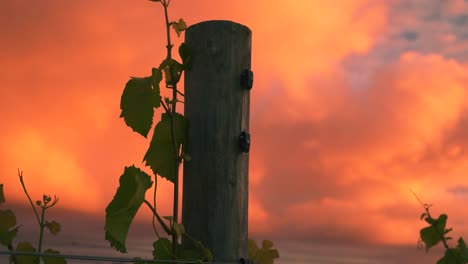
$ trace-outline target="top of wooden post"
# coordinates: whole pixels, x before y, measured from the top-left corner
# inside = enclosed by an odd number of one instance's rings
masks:
[[[245,30],[252,31],[248,27],[239,23],[227,20],[210,20],[206,21],[203,21],[189,26],[187,30],[193,29],[194,28],[207,26],[208,27],[216,27],[225,28],[228,24],[232,24],[232,27],[235,28],[241,28]]]

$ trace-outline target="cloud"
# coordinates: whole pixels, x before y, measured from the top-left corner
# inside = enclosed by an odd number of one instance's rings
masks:
[[[452,187],[447,188],[446,191],[450,193],[453,193],[454,195],[458,195],[462,196],[467,194],[468,192],[468,186],[458,184]]]
[[[459,197],[452,195],[454,186],[466,186],[468,117],[466,95],[468,68],[465,17],[467,1],[340,1],[340,9],[333,2],[300,0],[293,3],[274,1],[255,1],[246,6],[244,2],[229,1],[221,5],[213,0],[197,2],[197,10],[182,1],[173,1],[173,17],[182,17],[191,23],[212,19],[230,19],[248,26],[253,30],[252,62],[255,78],[251,104],[251,121],[252,147],[250,155],[250,230],[265,237],[275,236],[334,241],[381,243],[412,243],[417,240],[419,205],[409,190],[413,190],[427,202],[437,202],[436,210],[446,209],[457,229],[468,230],[462,221],[467,215],[456,208]],[[2,93],[0,108],[2,119],[0,170],[1,180],[14,187],[11,198],[20,202],[24,198],[15,176],[17,167],[23,170],[38,196],[43,191],[57,194],[70,207],[101,213],[114,194],[124,167],[133,164],[139,166],[149,142],[131,131],[118,117],[120,96],[128,76],[145,76],[164,56],[165,41],[157,32],[163,32],[161,8],[150,1],[104,1],[97,3],[49,1],[46,5],[18,1],[0,3],[0,32],[6,41],[0,42]],[[166,180],[158,180],[158,209],[170,213],[172,186]],[[402,232],[395,235],[395,225]],[[141,219],[150,215],[142,212]]]
[[[466,25],[468,13],[468,4],[463,0],[434,1],[416,0],[403,0],[392,2],[389,6],[389,17],[386,34],[382,34],[377,43],[381,52],[387,53],[398,50],[398,53],[409,51],[416,51],[427,54],[436,53],[446,57],[464,61],[468,60],[467,46],[466,38],[468,34]],[[409,34],[413,36],[408,38]],[[413,38],[417,35],[417,39]]]
[[[9,144],[1,149],[0,156],[4,160],[8,159],[10,165],[15,164],[22,173],[28,192],[31,194],[33,201],[40,200],[43,194],[50,195],[51,197],[58,196],[60,200],[66,201],[67,205],[77,210],[93,211],[93,210],[101,199],[98,189],[93,179],[85,176],[82,168],[77,164],[76,157],[68,151],[57,146],[52,142],[47,142],[45,138],[33,131],[20,131],[10,138],[5,139]],[[16,168],[6,167],[2,173],[7,176],[2,181],[11,193],[16,193],[12,200],[18,200],[18,196],[22,189],[20,185]],[[26,195],[22,193],[22,199]]]
[[[245,17],[249,13],[243,13],[242,19],[246,19],[246,24],[251,26],[253,33],[253,65],[264,71],[271,71],[270,76],[287,85],[288,89],[284,91],[295,101],[303,101],[307,98],[308,104],[312,107],[321,99],[316,97],[313,89],[308,89],[304,76],[326,74],[338,64],[344,56],[354,53],[366,53],[372,46],[378,33],[382,30],[387,18],[386,14],[387,10],[382,1],[341,1],[339,9],[333,4],[323,1],[300,1],[290,5],[282,2],[268,1],[258,1],[251,5],[252,12],[269,14],[266,18],[262,18],[253,16]],[[255,86],[263,92],[268,86]]]
[[[366,85],[357,89],[352,87],[344,72],[335,71],[332,75],[318,79],[318,84],[327,87],[326,93],[341,97],[324,97],[320,105],[326,114],[319,120],[308,119],[306,106],[298,110],[304,116],[276,121],[261,117],[264,122],[254,124],[254,130],[263,137],[257,139],[258,149],[254,147],[253,152],[258,151],[264,171],[261,184],[253,188],[252,193],[259,196],[269,216],[269,221],[276,223],[278,228],[294,222],[297,235],[334,240],[333,235],[317,231],[320,227],[347,235],[355,231],[361,241],[410,243],[415,239],[410,229],[417,230],[417,218],[412,225],[409,216],[419,210],[409,190],[414,188],[419,192],[431,193],[433,199],[443,199],[445,182],[436,174],[446,172],[439,164],[461,153],[461,148],[456,145],[446,143],[451,134],[457,129],[466,111],[467,101],[465,89],[467,83],[468,69],[455,61],[436,55],[423,55],[415,53],[404,53],[395,61],[373,71]],[[392,222],[410,226],[398,237],[390,237]],[[399,206],[401,213],[393,213],[391,218],[386,218],[387,211],[399,212]],[[367,219],[365,228],[360,222],[362,218]],[[375,238],[364,234],[376,234]],[[310,84],[315,84],[312,77]],[[353,216],[358,211],[359,217]]]

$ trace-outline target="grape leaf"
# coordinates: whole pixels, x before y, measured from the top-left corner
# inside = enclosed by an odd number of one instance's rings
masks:
[[[181,33],[187,29],[187,26],[184,20],[180,18],[178,22],[173,22],[171,23],[174,30],[178,36],[179,38]]]
[[[183,224],[175,223],[173,223],[173,229],[174,229],[177,236],[177,237],[181,237],[184,233],[185,235],[185,228]]]
[[[426,252],[432,247],[438,244],[441,240],[441,235],[444,233],[447,219],[447,215],[445,214],[441,214],[438,219],[431,219],[431,225],[427,227],[420,230],[420,235],[421,239],[424,243],[425,244]]]
[[[13,228],[16,224],[16,217],[12,210],[7,209],[9,210],[0,210],[0,244],[6,246],[10,245],[15,237],[16,237],[19,227]]]
[[[46,221],[46,227],[50,232],[51,234],[56,235],[61,231],[61,226],[58,222],[54,221],[50,222]]]
[[[153,243],[153,256],[155,260],[168,260],[173,258],[171,257],[173,257],[171,253],[172,247],[172,243],[166,238],[160,238]]]
[[[176,257],[178,260],[195,261],[197,260],[202,261],[204,260],[209,261],[213,260],[212,252],[207,249],[198,241],[193,241],[195,244],[195,248],[184,248],[181,244],[177,244],[176,251]],[[173,259],[172,248],[172,242],[166,238],[160,238],[153,243],[153,256],[155,260],[168,260]]]
[[[110,242],[111,246],[123,253],[126,253],[126,249],[125,244],[130,225],[145,198],[146,191],[153,185],[149,175],[132,165],[131,167],[126,167],[119,181],[120,185],[113,199],[106,208],[105,235],[105,239]]]
[[[6,210],[0,210],[0,230],[8,230],[16,225],[16,217],[12,210],[8,209]]]
[[[263,248],[267,249],[271,249],[273,246],[273,242],[269,240],[263,240],[262,245]]]
[[[466,260],[461,256],[459,251],[458,248],[449,248],[448,250],[447,248],[443,257],[437,261],[437,264],[459,264],[466,263]]]
[[[64,259],[66,258],[58,257],[47,257],[43,256],[42,258],[44,262],[44,264],[65,264],[68,262]],[[60,252],[56,250],[50,249],[48,249],[43,252],[46,254],[60,254]]]
[[[0,184],[0,204],[5,203],[5,200],[3,188],[3,184]]]
[[[156,77],[137,78],[133,77],[127,82],[121,97],[120,107],[122,111],[120,117],[123,117],[126,124],[136,132],[140,134],[146,138],[148,133],[151,128],[153,119],[154,111],[153,107],[159,104],[161,98],[159,94],[159,89],[156,90],[152,89],[152,83],[156,81]]]
[[[163,113],[159,122],[155,127],[155,129],[149,148],[144,157],[145,165],[150,167],[155,175],[158,174],[162,177],[174,183],[175,175],[175,165],[178,161],[175,159],[171,137],[170,117],[168,113]],[[177,113],[174,116],[175,138],[177,150],[178,152],[181,145],[185,145],[187,134],[186,136],[188,123],[185,117]]]
[[[14,238],[16,237],[19,229],[19,226],[10,230],[0,230],[0,244],[4,245],[6,247],[12,243]]]
[[[199,253],[198,259],[199,261],[202,260],[210,262],[213,261],[213,255],[211,251],[203,245],[200,241],[194,240],[192,240],[192,244],[193,243],[195,247],[195,251]]]
[[[249,238],[248,243],[248,257],[255,262],[261,264],[273,264],[275,258],[279,258],[279,254],[277,250],[272,248],[273,247],[273,243],[272,242],[268,240],[264,240],[262,244],[262,248],[258,248],[255,241]]]
[[[460,237],[458,241],[458,245],[457,246],[460,250],[461,255],[465,258],[468,259],[468,249],[465,242],[464,242],[463,238]]]
[[[23,256],[17,255],[15,256],[16,262],[18,264],[35,264],[39,262],[39,257],[35,256]],[[33,253],[37,251],[36,250],[29,242],[22,242],[17,244],[16,249],[15,251],[24,252],[29,252]]]
[[[186,43],[182,43],[179,47],[178,51],[183,63],[184,69],[190,70],[191,66],[192,51]]]
[[[164,73],[166,85],[166,87],[171,88],[173,88],[178,82],[181,76],[183,69],[183,65],[173,59],[165,59],[160,65],[159,69],[161,69]]]
[[[248,255],[249,259],[254,259],[254,258],[260,249],[258,247],[254,239],[248,239]]]

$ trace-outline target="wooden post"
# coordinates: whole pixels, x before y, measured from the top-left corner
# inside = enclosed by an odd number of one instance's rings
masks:
[[[184,162],[182,220],[188,234],[199,240],[213,252],[215,261],[238,261],[240,257],[247,258],[248,220],[248,153],[243,153],[239,145],[239,137],[242,131],[249,132],[249,121],[250,91],[239,85],[242,71],[251,68],[251,30],[243,25],[228,21],[207,21],[190,26],[186,32],[186,42],[193,52],[191,69],[185,73],[185,115],[189,121],[188,141],[185,152],[193,158],[188,162]],[[190,243],[185,239],[183,243]]]

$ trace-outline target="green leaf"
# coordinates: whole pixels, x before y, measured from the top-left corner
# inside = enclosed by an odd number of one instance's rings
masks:
[[[46,221],[46,227],[50,232],[51,234],[56,235],[61,231],[61,226],[58,222],[54,221],[50,222]]]
[[[269,240],[263,240],[262,245],[263,248],[267,249],[271,249],[273,246],[273,242]]]
[[[0,230],[8,230],[16,225],[16,217],[12,210],[8,209],[6,210],[0,210]]]
[[[5,245],[3,246],[7,247],[13,244],[13,241],[16,237],[18,233],[19,227],[17,227],[7,231],[0,231],[0,244]]]
[[[259,248],[256,243],[255,240],[252,239],[248,239],[248,255],[249,259],[254,259],[259,250]]]
[[[441,241],[440,236],[436,229],[435,230],[434,226],[430,226],[420,230],[420,234],[421,238],[425,245],[426,252],[432,247],[436,245]]]
[[[459,249],[462,257],[465,257],[463,258],[468,259],[468,249],[465,242],[464,242],[463,238],[460,237],[458,241],[458,245],[457,246]]]
[[[159,92],[159,88],[156,92],[152,87],[152,82],[154,82],[156,77],[137,78],[133,77],[127,82],[121,97],[120,107],[122,111],[120,117],[123,117],[126,124],[136,132],[146,137],[152,125],[154,112],[153,108],[158,104],[161,99]]]
[[[8,210],[0,210],[0,244],[1,244],[7,247],[7,246],[11,244],[14,238],[16,237],[19,227],[14,228],[17,222],[16,221],[16,217],[12,210],[6,209]]]
[[[173,258],[172,254],[171,253],[172,247],[172,243],[166,238],[160,238],[153,243],[153,256],[155,260],[169,260]]]
[[[177,260],[196,261],[212,261],[213,257],[210,251],[203,246],[199,241],[193,241],[195,248],[184,248],[181,244],[177,244],[175,257],[172,253],[172,242],[166,238],[160,238],[153,243],[153,254],[154,260],[170,260],[174,259],[174,256]]]
[[[110,242],[111,246],[123,253],[126,253],[126,249],[125,244],[129,228],[131,223],[144,200],[146,191],[153,185],[149,175],[132,165],[131,167],[126,167],[123,174],[120,178],[120,185],[113,199],[109,204],[106,209],[105,235],[105,239]]]
[[[16,264],[35,264],[39,262],[39,257],[35,256],[23,256],[17,255],[15,256],[16,262]],[[37,251],[36,250],[30,243],[26,242],[22,242],[17,244],[15,251],[22,252],[29,252],[33,253]]]
[[[8,245],[11,245],[14,239],[17,235],[19,228],[19,226],[9,230],[0,230],[0,244],[5,245],[3,246],[8,247]]]
[[[445,228],[447,219],[447,215],[445,214],[441,214],[437,220],[433,219],[431,220],[432,224],[429,226],[420,230],[420,234],[421,238],[425,245],[426,251],[426,252],[432,247],[436,245],[441,241],[441,237],[444,233]]]
[[[443,257],[437,261],[437,264],[459,264],[466,263],[466,260],[463,259],[458,249],[449,248],[448,250],[447,248]]]
[[[258,248],[258,247],[255,241],[249,238],[248,243],[248,257],[255,262],[261,264],[272,264],[274,263],[274,259],[279,258],[279,252],[275,249],[271,248],[273,247],[273,243],[269,240],[264,240],[262,244],[262,248]]]
[[[175,86],[178,82],[180,79],[183,69],[184,68],[182,64],[173,59],[165,59],[161,64],[159,68],[160,69],[164,72],[166,87],[171,88],[175,87]]]
[[[181,235],[185,234],[185,228],[183,224],[175,223],[173,223],[173,229],[174,229],[177,236],[178,237],[183,236]]]
[[[174,30],[178,36],[179,38],[181,33],[187,29],[187,26],[184,20],[180,18],[178,22],[173,22],[171,23]]]
[[[212,253],[208,248],[204,247],[204,259],[208,262],[212,262],[214,258]]]
[[[5,200],[3,188],[3,184],[0,184],[0,204],[5,203]]]
[[[190,70],[191,66],[192,51],[186,43],[182,43],[179,47],[178,51],[183,63],[184,69]]]
[[[169,113],[163,113],[159,122],[156,126],[149,148],[144,157],[145,165],[150,167],[155,175],[158,174],[162,177],[174,183],[175,175],[175,168],[176,162],[180,162],[175,158],[171,136],[171,123]],[[178,153],[181,145],[185,145],[187,134],[186,136],[188,123],[185,117],[177,113],[173,117],[174,119],[175,137],[177,152]]]
[[[65,264],[68,262],[64,259],[66,258],[59,257],[55,258],[56,257],[42,257],[44,264]],[[49,254],[60,254],[60,252],[56,250],[50,249],[48,249],[44,251],[44,253]]]

